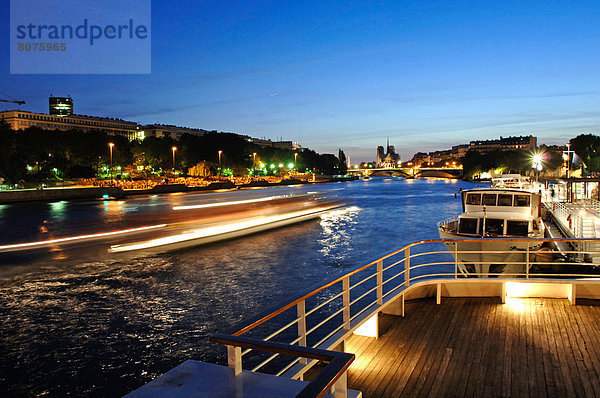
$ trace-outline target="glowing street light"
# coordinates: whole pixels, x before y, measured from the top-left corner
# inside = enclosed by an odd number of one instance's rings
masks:
[[[218,154],[219,168],[221,168],[221,162],[222,152],[224,151],[220,150],[219,149]]]
[[[538,172],[538,180],[539,178],[539,172],[541,172],[542,168],[542,155],[540,154],[534,154],[532,160],[532,168]]]
[[[253,154],[253,177],[255,176],[256,172],[256,157],[257,153],[255,151]]]
[[[296,151],[294,154],[294,169],[298,168],[297,167],[297,160],[298,154]]]
[[[569,178],[570,166],[570,162],[571,154],[572,154],[576,153],[570,149],[570,143],[567,143],[567,151],[563,151],[563,160],[565,161],[566,165],[566,176],[567,180]]]
[[[113,148],[115,145],[114,143],[110,142],[108,143],[110,154],[110,184],[112,187],[113,183]]]
[[[175,170],[175,154],[177,150],[177,147],[175,146],[173,146],[172,149],[173,168],[171,169]]]

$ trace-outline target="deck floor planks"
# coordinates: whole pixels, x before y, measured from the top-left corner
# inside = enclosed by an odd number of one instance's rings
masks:
[[[419,378],[420,373],[426,363],[431,350],[435,345],[441,329],[446,322],[450,313],[444,311],[443,306],[437,306],[437,311],[433,311],[433,317],[432,322],[439,326],[435,328],[428,327],[426,332],[428,335],[427,340],[431,342],[424,347],[421,345],[412,346],[408,353],[408,357],[409,361],[407,365],[411,370],[410,372],[403,372],[399,373],[401,376],[395,385],[393,392],[394,396],[400,396],[405,394],[405,391],[412,391]]]
[[[444,377],[448,365],[453,351],[449,346],[451,344],[450,341],[456,338],[456,326],[458,322],[459,313],[455,311],[447,311],[452,315],[444,330],[442,330],[442,334],[439,345],[436,348],[435,355],[430,356],[431,368],[429,373],[424,379],[419,390],[415,392],[417,396],[429,397],[433,395],[430,391],[434,385],[435,381]]]
[[[490,299],[455,299],[445,298],[440,306],[429,300],[408,304],[406,318],[386,315],[382,317],[383,335],[378,339],[355,336],[349,339],[347,347],[357,354],[357,361],[364,361],[359,368],[350,367],[348,380],[349,388],[363,391],[364,397],[438,396],[598,396],[600,389],[600,308],[593,306],[572,306],[565,299],[524,299],[523,308],[515,310]],[[371,355],[362,353],[374,350]]]
[[[374,366],[363,370],[358,380],[364,387],[366,391],[372,392],[386,386],[389,382],[391,377],[390,372],[403,358],[403,353],[410,347],[410,340],[405,337],[408,336],[403,328],[399,327],[395,327],[396,322],[402,318],[389,315],[381,317],[390,323],[388,331],[384,328],[382,336],[378,339],[370,338],[371,342],[369,346],[371,350],[383,351],[380,355],[374,358]],[[411,313],[407,320],[410,320],[412,327],[418,330],[426,326],[426,316],[419,318],[416,313],[420,312],[419,303],[414,303],[406,307],[411,309]],[[352,377],[352,372],[350,372],[349,381]],[[425,316],[427,311],[424,311]],[[370,374],[368,369],[371,369]],[[378,383],[377,381],[384,381]]]
[[[554,324],[556,323],[556,316],[550,302],[545,302],[550,308],[550,310],[544,312],[545,316],[546,331],[549,347],[549,353],[550,351],[552,365],[551,365],[554,378],[558,392],[559,397],[567,396],[567,389],[565,383],[562,382],[563,375],[562,374],[562,367],[560,361],[555,328]]]
[[[414,368],[414,364],[411,362],[412,358],[412,352],[418,341],[419,336],[425,335],[429,336],[431,330],[430,325],[430,318],[434,316],[435,311],[419,302],[417,307],[422,313],[422,320],[418,328],[412,329],[402,327],[402,332],[399,337],[407,336],[406,343],[401,350],[396,353],[399,354],[388,369],[382,369],[384,372],[384,382],[376,386],[375,392],[376,396],[381,396],[387,394],[392,396],[394,390],[398,384],[402,382],[402,378],[408,377]],[[417,314],[412,313],[409,315],[413,318],[418,317]]]
[[[416,358],[415,366],[413,371],[406,381],[406,383],[399,392],[405,389],[412,391],[414,395],[418,395],[420,385],[419,382],[422,381],[421,374],[426,376],[434,365],[432,360],[436,355],[436,351],[439,350],[439,346],[442,334],[447,328],[449,316],[452,316],[453,312],[445,311],[443,304],[436,313],[436,317],[438,317],[438,322],[435,322],[441,326],[434,330],[430,338],[430,344],[418,353],[417,350],[412,350]]]
[[[389,331],[383,330],[383,334],[379,339],[367,338],[370,342],[369,349],[374,352],[381,353],[372,358],[373,365],[364,368],[357,380],[364,386],[367,391],[373,391],[378,385],[368,385],[368,381],[374,381],[385,378],[379,373],[387,371],[390,365],[390,360],[396,358],[398,352],[402,350],[406,341],[398,336],[403,331],[399,328],[392,328],[393,316],[383,316],[382,319],[390,323],[390,327]],[[390,341],[399,341],[398,345]],[[387,347],[388,343],[391,347]]]
[[[566,315],[567,323],[571,325],[575,325],[578,327],[572,327],[572,333],[569,333],[573,354],[576,358],[575,363],[580,381],[582,382],[580,384],[584,391],[585,396],[594,396],[594,390],[588,376],[588,368],[586,364],[586,358],[589,358],[585,345],[585,341],[583,335],[583,326],[575,316],[574,310],[570,309],[565,311]]]
[[[457,363],[467,363],[468,359],[471,335],[476,332],[475,328],[470,324],[469,320],[476,317],[480,308],[480,304],[475,302],[470,302],[462,298],[463,311],[459,311],[464,315],[458,337],[461,339],[457,341],[456,346],[453,346],[454,350],[451,360],[453,364],[447,372],[450,383],[456,388],[457,394],[459,393],[460,382],[466,367],[464,366],[453,366]],[[442,381],[442,389],[447,382],[446,381]]]
[[[576,323],[579,327],[576,343],[581,356],[582,378],[587,396],[600,396],[600,386],[598,383],[598,378],[594,371],[598,368],[598,348],[596,336],[591,333],[585,318],[581,318],[580,311],[590,310],[590,306],[581,305],[579,306],[573,306],[572,310],[567,312],[571,323]],[[584,338],[584,336],[589,336],[589,339]]]
[[[556,318],[556,322],[558,326],[557,334],[555,335],[559,356],[558,360],[561,366],[562,376],[562,381],[566,387],[568,396],[583,396],[577,381],[577,370],[574,364],[576,358],[573,358],[569,340],[569,333],[572,333],[572,330],[566,330],[564,319],[565,313],[561,304],[554,302],[552,304]]]
[[[395,360],[391,359],[391,365],[386,369],[382,369],[384,382],[376,384],[375,396],[386,395],[385,391],[390,388],[392,391],[396,384],[398,379],[402,374],[400,369],[404,371],[404,364],[408,363],[408,357],[419,336],[421,336],[430,327],[430,318],[433,313],[431,306],[427,307],[423,302],[414,303],[415,309],[411,309],[410,317],[418,319],[418,315],[411,312],[419,310],[423,311],[418,328],[410,328],[410,325],[402,322],[402,318],[397,317],[396,322],[400,327],[401,333],[398,335],[400,339],[406,338],[406,343],[401,350],[396,351],[397,356]]]
[[[535,313],[534,322],[536,322],[538,337],[538,343],[541,348],[541,360],[543,371],[543,379],[545,382],[545,395],[548,397],[558,397],[558,390],[556,384],[556,379],[553,372],[554,364],[554,357],[551,351],[548,338],[549,334],[547,331],[546,325],[548,324],[547,320],[549,312],[546,307],[543,311],[536,311]]]
[[[477,340],[481,340],[481,329],[480,324],[483,313],[485,310],[483,301],[479,301],[474,303],[476,306],[473,318],[467,321],[471,329],[465,338],[468,338],[466,346],[461,363],[460,370],[460,376],[456,384],[457,392],[457,396],[465,396],[468,388],[470,379],[470,375],[472,367],[475,363],[479,356],[480,346],[476,344]]]
[[[579,305],[574,307],[574,313],[576,317],[583,326],[585,335],[591,338],[584,340],[586,351],[589,355],[589,361],[586,360],[588,375],[594,391],[594,396],[600,396],[600,378],[595,369],[600,369],[600,336],[595,335],[593,332],[598,329],[598,325],[594,321],[598,319],[597,307],[589,305]],[[592,316],[585,316],[589,314]]]

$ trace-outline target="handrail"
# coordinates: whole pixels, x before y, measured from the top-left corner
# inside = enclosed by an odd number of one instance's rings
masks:
[[[225,345],[246,348],[292,356],[308,358],[328,362],[330,363],[296,396],[301,398],[318,397],[323,397],[334,385],[337,380],[344,374],[355,358],[354,354],[335,351],[331,351],[314,348],[298,346],[292,346],[285,344],[273,342],[265,342],[261,340],[254,339],[241,336],[234,336],[223,334],[216,334],[209,338],[213,342]]]
[[[482,240],[475,238],[467,239],[441,239],[423,240],[410,243],[400,249],[395,250],[385,255],[380,256],[364,265],[355,267],[343,275],[337,275],[332,277],[323,284],[316,284],[306,289],[297,295],[285,304],[277,304],[256,316],[252,317],[248,320],[243,321],[230,329],[228,333],[235,336],[241,335],[249,331],[280,314],[291,308],[299,302],[307,299],[328,288],[340,282],[345,278],[356,274],[374,265],[376,265],[377,261],[384,260],[402,252],[408,248],[424,244],[437,243],[456,243],[477,242]],[[550,242],[585,242],[592,241],[600,243],[600,238],[591,238],[587,239],[579,238],[573,239],[563,238],[486,238],[487,241],[504,241],[525,242],[529,241]]]
[[[587,264],[592,261],[600,262],[600,238],[589,239],[547,238],[536,239],[526,238],[496,238],[490,239],[471,238],[467,239],[437,239],[417,241],[372,260],[366,264],[352,268],[344,274],[331,277],[324,282],[311,287],[231,329],[229,333],[212,336],[211,341],[228,345],[234,351],[234,347],[248,348],[242,354],[254,350],[276,353],[252,369],[256,372],[280,354],[294,353],[298,357],[277,374],[284,373],[290,377],[299,377],[315,363],[305,361],[311,349],[318,349],[331,356],[333,352],[322,349],[329,349],[337,344],[382,306],[401,295],[415,283],[428,283],[432,281],[449,281],[460,277],[462,281],[475,281],[464,276],[485,277],[503,275],[488,269],[490,264],[499,262],[507,267],[503,277],[532,279],[548,277],[582,278],[590,275],[574,273],[571,268],[564,273],[551,274],[540,272],[533,273],[528,270],[533,264],[572,265]],[[282,332],[295,324],[299,325],[297,337],[287,342],[266,341],[265,337],[247,337],[242,335],[296,306],[298,315],[267,336],[269,340],[278,335],[285,337]],[[537,250],[545,242],[569,242],[585,249],[572,251],[548,250]],[[474,242],[504,243],[505,247],[510,247],[504,242],[514,242],[515,246],[505,250],[500,246],[491,250],[472,250],[479,247],[465,247],[465,244]],[[333,297],[320,297],[310,311],[306,306],[307,300],[336,285],[341,288],[341,292],[330,292]],[[229,365],[241,370],[242,355],[230,350]],[[560,253],[568,262],[550,261],[531,256]],[[342,383],[340,388],[345,390],[346,376],[338,373],[325,387],[329,388],[337,382]],[[376,276],[375,287],[370,283],[351,296],[351,291]],[[311,347],[307,347],[307,336],[315,334],[318,342]],[[313,314],[319,318],[307,329],[307,316]],[[327,304],[342,298],[341,308],[336,304],[330,309],[322,308]],[[502,260],[492,260],[481,258],[481,254],[501,256]],[[478,268],[473,272],[464,270],[464,262]],[[445,245],[448,250],[442,251],[425,245]],[[350,278],[368,269],[372,271],[361,275],[351,283]],[[502,256],[507,254],[522,256],[510,259]],[[453,256],[453,261],[445,261],[442,256]],[[385,267],[384,260],[391,259],[392,264]],[[463,257],[459,262],[458,255],[473,257]],[[461,246],[470,250],[457,250]],[[572,254],[580,256],[575,260]],[[589,262],[581,263],[581,259]],[[564,283],[567,279],[559,279]]]

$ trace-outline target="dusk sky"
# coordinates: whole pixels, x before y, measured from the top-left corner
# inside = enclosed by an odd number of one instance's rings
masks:
[[[0,49],[0,99],[16,99],[28,101],[20,109],[48,113],[48,95],[74,97],[76,114],[117,117],[142,123],[162,123],[234,132],[260,138],[291,140],[322,153],[336,153],[341,147],[354,163],[375,159],[377,145],[385,145],[387,136],[405,161],[418,151],[442,150],[472,140],[531,134],[538,137],[538,143],[561,144],[581,133],[600,133],[600,2],[534,1],[417,1],[361,2],[348,1],[302,2],[264,1],[230,2],[152,1],[152,74],[143,75],[10,75],[9,70],[9,1],[3,1]],[[0,103],[0,110],[15,109],[16,105]]]

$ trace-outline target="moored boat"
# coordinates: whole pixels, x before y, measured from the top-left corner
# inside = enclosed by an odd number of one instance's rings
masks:
[[[438,223],[439,236],[443,239],[465,239],[465,242],[446,242],[446,246],[456,258],[460,270],[464,273],[474,273],[480,276],[486,276],[490,273],[514,274],[523,272],[532,257],[527,252],[538,250],[541,244],[534,241],[525,241],[521,238],[543,238],[545,227],[541,217],[541,194],[529,190],[493,187],[470,189],[462,192],[463,213],[457,217],[451,218]],[[491,238],[507,238],[505,239],[489,239]]]

